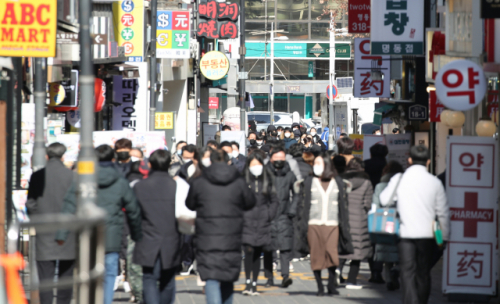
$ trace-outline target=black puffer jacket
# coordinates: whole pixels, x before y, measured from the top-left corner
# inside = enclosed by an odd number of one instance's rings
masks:
[[[313,176],[308,176],[301,185],[301,200],[297,208],[297,229],[298,233],[295,234],[296,249],[303,254],[309,254],[310,252],[307,236],[309,216],[311,205],[311,191]],[[349,205],[347,192],[350,191],[349,186],[339,177],[335,177],[339,191],[338,195],[339,217],[339,239],[338,250],[339,254],[350,254],[354,252],[350,230],[348,205]]]
[[[186,205],[190,210],[197,211],[197,216],[195,224],[195,231],[194,244],[198,270],[203,281],[210,279],[227,282],[233,282],[238,280],[241,269],[241,253],[244,211],[253,208],[255,204],[255,196],[235,167],[222,163],[215,163],[204,170],[203,175],[193,180],[186,201]]]
[[[294,174],[291,170],[289,164],[285,161],[285,166],[280,170],[276,169],[270,161],[266,166],[271,170],[275,177],[275,185],[279,202],[277,214],[272,224],[272,241],[270,247],[266,248],[266,250],[280,250],[284,251],[293,249],[293,241],[294,235],[293,220],[292,220],[296,213],[297,204],[300,197],[294,190],[294,183],[296,182],[296,178]]]
[[[313,170],[312,166],[305,162],[303,158],[301,157],[294,157],[295,161],[296,160],[300,170],[302,178],[305,179],[313,172]]]
[[[263,181],[262,174],[259,179],[250,173],[250,187],[255,196],[256,202],[254,207],[244,213],[244,222],[242,243],[248,245],[256,247],[264,246],[266,247],[270,245],[271,241],[271,224],[276,215],[279,203],[276,191],[272,185],[270,184],[267,195],[263,194]]]

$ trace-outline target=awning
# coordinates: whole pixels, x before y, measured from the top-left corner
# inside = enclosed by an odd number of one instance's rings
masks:
[[[389,112],[395,108],[398,107],[394,104],[387,104],[375,109],[374,113],[373,124],[377,125],[381,125],[382,123],[383,115]]]

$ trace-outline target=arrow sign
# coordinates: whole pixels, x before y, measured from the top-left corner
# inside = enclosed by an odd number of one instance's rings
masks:
[[[94,44],[100,45],[105,44],[107,44],[108,40],[108,35],[106,34],[97,34],[94,39]]]

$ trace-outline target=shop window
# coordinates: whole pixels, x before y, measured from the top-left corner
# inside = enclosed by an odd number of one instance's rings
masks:
[[[252,110],[253,111],[269,111],[269,98],[268,94],[256,93],[251,95],[255,106]]]
[[[331,1],[325,0],[311,0],[311,20],[324,20],[322,21],[330,20],[330,10],[335,10],[339,12],[335,19],[338,20],[342,20],[348,16],[346,16],[347,8],[346,3],[342,3],[338,1],[330,0]]]
[[[311,40],[329,40],[330,38],[330,33],[329,28],[330,30],[330,24],[328,23],[311,23]]]
[[[277,0],[277,19],[282,20],[309,20],[309,0]]]
[[[266,13],[265,12],[265,1],[259,0],[245,0],[245,18],[249,20],[253,19],[258,20],[265,20]],[[272,18],[275,14],[275,0],[267,0],[267,16]]]
[[[285,31],[278,36],[287,36],[289,40],[308,40],[309,38],[309,24],[307,23],[285,22],[281,22],[277,25],[279,30],[283,30]]]
[[[287,112],[288,110],[288,98],[286,92],[285,94],[281,93],[276,93],[274,97],[274,111],[279,112]],[[277,121],[276,119],[275,117],[275,121]]]
[[[246,28],[245,39],[248,40],[253,40],[264,41],[265,39],[265,23],[263,22],[256,23],[252,22],[246,22],[245,24]],[[269,32],[271,27],[268,23],[268,30]],[[268,36],[268,40],[269,38],[271,36]]]

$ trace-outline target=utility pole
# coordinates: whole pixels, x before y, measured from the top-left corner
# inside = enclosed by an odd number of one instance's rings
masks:
[[[270,73],[270,124],[274,126],[274,90],[275,92],[274,85],[274,22],[272,22],[271,25],[271,32],[270,36],[271,44],[271,54]]]
[[[156,101],[156,93],[157,71],[156,48],[157,19],[157,0],[151,0],[151,28],[150,51],[150,110],[149,131],[155,131],[155,123]]]
[[[241,77],[239,81],[240,108],[240,131],[245,131],[247,126],[246,125],[245,96],[246,98],[245,77],[245,57],[246,53],[245,40],[245,34],[246,30],[245,21],[245,0],[240,0],[240,19],[239,17],[240,25],[240,46],[239,50],[240,60],[240,69],[239,69]]]
[[[47,70],[46,67],[46,58],[35,58],[35,72],[34,91],[35,113],[35,139],[33,151],[33,173],[41,169],[45,166],[46,158],[44,130],[44,123],[46,99],[46,86],[45,82]],[[30,228],[29,233],[30,237],[29,248],[30,276],[30,296],[32,303],[39,303],[39,292],[33,288],[38,284],[38,277],[36,265],[36,232],[34,228]]]
[[[97,187],[96,173],[97,165],[93,144],[94,118],[94,83],[95,83],[91,50],[92,42],[90,34],[91,0],[79,0],[79,10],[80,32],[79,38],[81,55],[80,62],[81,71],[79,79],[80,95],[81,126],[80,131],[80,152],[78,157],[77,170],[77,184],[76,188],[77,198],[77,215],[83,218],[87,217],[90,209],[95,206]],[[92,240],[93,231],[89,226],[81,231],[79,241],[79,252],[78,263],[81,273],[89,275],[94,262],[90,261],[89,256],[96,252],[95,244]],[[95,298],[99,296],[99,290],[102,285],[102,279],[96,283],[95,297],[94,290],[90,282],[84,282],[79,287],[77,303],[93,303]]]
[[[335,41],[335,19],[332,12],[330,12],[331,16],[330,25],[330,69],[329,77],[330,86],[329,115],[329,122],[330,126],[329,141],[329,150],[333,150],[336,146],[335,141],[336,137],[335,136],[336,132],[335,125],[335,114],[333,94],[333,86],[335,75],[335,60],[336,56]]]

